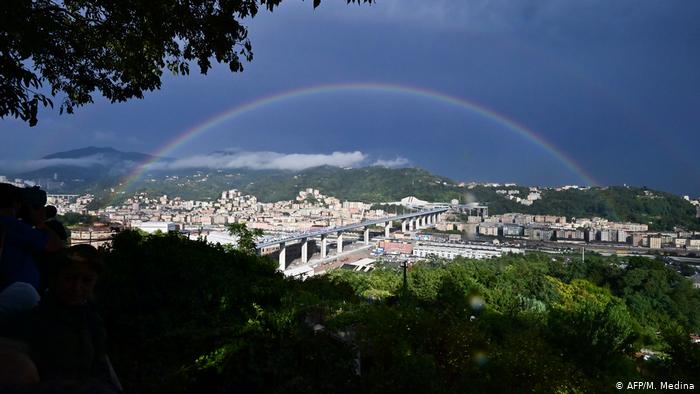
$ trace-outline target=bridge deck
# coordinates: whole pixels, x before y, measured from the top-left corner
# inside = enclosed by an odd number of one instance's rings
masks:
[[[276,239],[263,241],[256,244],[256,248],[259,249],[288,242],[309,238],[319,237],[323,235],[334,233],[347,231],[355,229],[393,221],[400,220],[446,212],[448,208],[437,208],[439,209],[434,209],[389,217],[361,222],[342,226],[325,228],[321,230],[317,230],[295,233]]]

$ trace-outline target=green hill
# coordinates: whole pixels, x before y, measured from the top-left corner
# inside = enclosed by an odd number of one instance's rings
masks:
[[[294,199],[300,190],[307,188],[317,188],[324,194],[337,197],[344,200],[374,202],[396,201],[412,194],[422,200],[448,202],[454,198],[459,198],[461,190],[453,181],[445,177],[432,174],[425,170],[417,168],[390,169],[381,167],[369,167],[346,169],[328,166],[322,166],[296,172],[276,170],[259,171],[255,170],[204,171],[178,174],[176,178],[155,173],[146,176],[129,190],[181,196],[190,199],[209,199],[216,198],[222,190],[235,188],[252,195],[264,202]]]
[[[488,204],[490,213],[495,214],[509,212],[518,212],[534,214],[546,214],[566,216],[568,218],[596,216],[616,221],[627,221],[648,224],[652,230],[672,230],[676,226],[691,230],[700,230],[700,219],[696,218],[696,208],[687,201],[676,195],[644,188],[626,187],[597,187],[580,190],[575,189],[563,190],[546,189],[542,191],[542,198],[536,201],[529,207],[507,199],[496,193],[494,188],[477,187],[470,191],[477,200]]]
[[[596,216],[616,221],[628,221],[649,224],[652,230],[673,230],[676,226],[691,230],[700,230],[700,220],[696,218],[695,207],[677,195],[643,188],[627,187],[595,187],[584,189],[557,190],[550,188],[540,188],[542,198],[527,206],[506,198],[496,190],[519,190],[519,197],[526,197],[530,190],[525,186],[495,187],[482,186],[461,187],[454,181],[418,168],[391,169],[380,167],[368,167],[348,169],[326,166],[296,172],[275,170],[259,171],[253,170],[184,172],[177,175],[150,174],[129,189],[123,197],[137,191],[144,191],[154,195],[164,194],[190,199],[213,199],[218,197],[221,191],[234,188],[255,196],[261,201],[268,202],[294,199],[299,191],[308,188],[319,189],[321,193],[349,201],[361,201],[371,203],[397,201],[407,196],[415,196],[420,199],[432,202],[449,202],[455,198],[462,203],[479,202],[488,205],[491,215],[512,212],[559,215],[569,218]]]

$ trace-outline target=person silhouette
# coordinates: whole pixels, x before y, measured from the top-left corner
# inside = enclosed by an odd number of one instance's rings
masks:
[[[54,252],[62,249],[63,245],[58,236],[47,228],[43,220],[39,221],[43,216],[43,206],[45,202],[45,192],[43,195],[44,203],[38,189],[32,189],[29,193],[10,184],[0,182],[0,223],[4,229],[2,253],[0,255],[0,320],[6,319],[17,313],[31,308],[39,302],[40,276],[33,254],[44,252]],[[29,223],[18,218],[19,210],[24,210]],[[25,201],[24,196],[30,197]]]
[[[64,246],[68,247],[68,233],[64,225],[56,218],[57,212],[57,208],[52,205],[47,205],[44,209],[46,218],[45,223],[47,227],[55,233],[64,244]]]

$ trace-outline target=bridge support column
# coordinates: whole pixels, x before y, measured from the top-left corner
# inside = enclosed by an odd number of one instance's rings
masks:
[[[384,228],[384,235],[387,239],[390,236],[391,222],[392,221],[389,221],[385,223]]]
[[[308,261],[308,239],[303,237],[302,241],[301,252],[301,259],[303,264],[306,264]]]
[[[406,231],[407,226],[406,226],[407,224],[407,220],[403,219],[401,222],[401,229],[402,233],[405,233]]]
[[[286,268],[286,244],[284,243],[280,243],[279,260],[279,265],[278,269],[283,272]]]
[[[337,253],[335,254],[339,255],[342,253],[343,249],[343,234],[342,232],[338,232],[337,241]]]
[[[364,236],[364,244],[367,245],[369,244],[369,236],[370,238],[369,231],[369,227],[364,227],[364,232],[363,230]]]
[[[321,237],[321,258],[324,259],[327,257],[327,236],[326,234],[322,234]]]

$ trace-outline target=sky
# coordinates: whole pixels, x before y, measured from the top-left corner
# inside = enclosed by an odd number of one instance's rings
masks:
[[[99,97],[94,104],[77,109],[73,115],[59,115],[57,110],[41,110],[38,126],[32,128],[15,119],[0,119],[0,136],[11,143],[0,144],[0,173],[31,164],[46,154],[88,146],[107,146],[122,150],[166,155],[176,159],[175,168],[203,165],[213,168],[287,168],[293,170],[325,164],[347,167],[368,165],[417,166],[458,181],[507,182],[534,185],[592,184],[646,186],[679,194],[700,195],[700,2],[693,0],[379,0],[371,6],[346,5],[344,0],[326,0],[314,11],[312,1],[286,0],[274,13],[263,11],[247,22],[255,56],[242,73],[231,73],[222,65],[205,75],[165,76],[161,91],[146,93],[145,98],[112,105]],[[172,142],[222,113],[277,95],[285,98],[264,102],[192,135],[179,144]],[[357,86],[353,89],[320,89],[314,93],[283,96],[287,92],[329,85]]]

